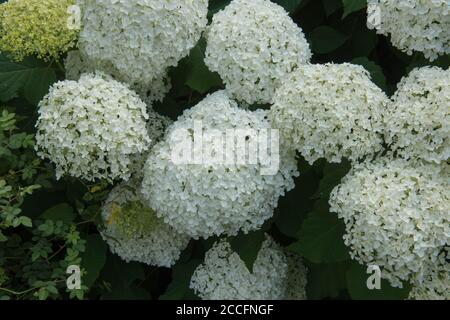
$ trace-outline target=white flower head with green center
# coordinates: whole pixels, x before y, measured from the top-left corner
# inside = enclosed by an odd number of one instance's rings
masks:
[[[253,272],[250,272],[244,262],[237,253],[232,250],[230,245],[225,239],[215,243],[211,249],[206,252],[204,262],[198,266],[191,277],[190,288],[204,300],[280,300],[285,297],[288,268],[287,259],[281,247],[277,244],[268,236],[264,241],[253,266]]]
[[[154,211],[145,205],[137,188],[137,184],[131,183],[126,184],[122,183],[112,190],[102,210],[102,215],[104,223],[104,227],[101,231],[102,237],[108,244],[111,251],[119,256],[126,261],[135,261],[155,266],[170,267],[177,261],[181,253],[187,246],[190,239],[188,236],[177,233],[171,227],[164,223],[162,219],[158,218]]]
[[[262,104],[271,103],[275,91],[288,74],[302,65],[310,62],[311,52],[302,30],[292,20],[282,7],[268,0],[234,0],[214,16],[207,32],[207,46],[205,56],[205,62],[209,69],[219,73],[231,95],[238,100],[250,104],[258,103]]]
[[[440,55],[450,54],[450,6],[448,0],[368,0],[368,27],[376,29],[377,33],[389,36],[391,41],[394,46],[410,55],[414,52],[423,52],[424,56],[430,60],[434,60]],[[372,22],[370,18],[377,14],[376,23]]]
[[[338,214],[339,218],[343,219],[346,227],[344,238],[345,244],[349,247],[351,257],[363,265],[378,265],[381,269],[381,275],[396,287],[400,287],[403,281],[421,281],[431,267],[440,261],[439,257],[443,249],[450,244],[450,195],[448,166],[409,161],[398,159],[393,160],[387,157],[354,165],[350,172],[332,192],[330,198],[330,211]]]
[[[78,46],[83,58],[100,70],[111,74],[119,80],[127,83],[149,102],[153,100],[161,100],[170,87],[166,78],[168,68],[175,65],[184,57],[188,55],[191,49],[195,46],[207,24],[208,0],[202,0],[87,0],[77,0],[82,10],[82,27]]]
[[[174,160],[173,152],[176,148],[173,137],[179,132],[194,132],[196,121],[201,121],[203,133],[218,129],[221,133],[233,129],[272,130],[264,110],[250,111],[239,108],[235,102],[229,98],[225,92],[221,91],[208,96],[194,107],[186,111],[168,128],[165,138],[153,148],[144,168],[144,177],[142,187],[142,192],[149,206],[170,225],[180,232],[185,233],[196,239],[200,237],[207,238],[213,235],[235,235],[241,230],[246,232],[260,228],[265,221],[271,217],[280,197],[294,186],[293,176],[298,176],[295,153],[281,145],[279,147],[279,168],[273,175],[262,175],[263,162],[237,164],[224,162],[212,163],[179,163]],[[245,147],[226,148],[234,159]],[[204,153],[202,150],[194,148],[194,154]],[[189,134],[189,143],[193,139]]]
[[[64,174],[91,181],[98,179],[104,179],[111,181],[117,179],[128,180],[131,174],[131,169],[138,160],[136,156],[146,151],[151,143],[146,127],[148,118],[147,108],[137,95],[126,86],[104,75],[96,74],[83,74],[78,81],[61,81],[54,84],[48,93],[39,104],[36,136],[38,155],[42,158],[48,159],[56,165],[56,174],[58,179]]]
[[[423,67],[412,70],[408,76],[404,77],[398,85],[398,89],[392,99],[385,117],[385,139],[391,150],[395,151],[398,155],[406,159],[422,159],[427,161],[439,163],[447,160],[450,156],[450,70],[436,67]]]
[[[374,154],[382,150],[383,136],[383,117],[389,101],[387,96],[371,81],[369,72],[359,65],[345,63],[341,64],[307,65],[303,66],[288,76],[274,97],[274,104],[269,113],[269,117],[274,127],[280,129],[280,135],[282,140],[296,150],[311,164],[323,157],[330,162],[341,162],[344,157],[353,161],[368,155]]]

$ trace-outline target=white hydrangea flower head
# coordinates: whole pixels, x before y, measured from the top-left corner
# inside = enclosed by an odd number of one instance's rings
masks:
[[[385,119],[386,132],[385,137],[386,143],[400,156],[406,159],[422,159],[427,161],[439,163],[447,160],[450,156],[450,69],[444,70],[437,67],[423,67],[412,70],[409,75],[402,79],[388,109]]]
[[[306,65],[289,75],[274,97],[274,104],[269,113],[269,117],[274,127],[280,129],[281,138],[295,149],[311,164],[323,157],[330,162],[340,162],[344,158],[355,160],[382,151],[383,135],[383,116],[389,101],[388,97],[371,81],[369,72],[361,66],[345,63],[342,64]]]
[[[307,274],[308,270],[303,263],[303,260],[300,255],[288,252],[286,252],[287,261],[288,265],[288,269],[286,285],[286,291],[284,299],[289,300],[307,300],[306,290],[307,280]]]
[[[83,74],[78,82],[69,80],[58,82],[51,87],[49,92],[39,104],[36,139],[37,143],[38,155],[42,158],[48,159],[56,165],[56,175],[58,179],[64,174],[92,181],[96,179],[105,179],[109,181],[120,179],[127,180],[130,176],[130,170],[137,155],[147,150],[150,142],[146,126],[148,116],[145,103],[141,101],[137,95],[126,86],[114,80],[98,74]]]
[[[147,207],[143,201],[137,185],[133,183],[121,183],[112,190],[102,209],[102,216],[105,228],[101,230],[101,234],[112,252],[118,255],[124,260],[128,262],[135,261],[154,266],[165,267],[171,267],[178,259],[181,253],[187,246],[190,240],[189,236],[179,234],[157,217],[153,210]]]
[[[246,265],[236,252],[233,251],[230,245],[226,240],[222,240],[215,243],[211,249],[206,252],[204,262],[196,268],[193,274],[190,282],[190,286],[201,299],[206,300],[280,300],[284,298],[286,287],[286,278],[288,270],[287,259],[281,247],[277,244],[268,236],[263,243],[253,266],[253,272],[249,271]]]
[[[207,33],[207,44],[205,56],[205,62],[211,71],[218,72],[225,84],[227,89],[235,99],[249,104],[260,103],[270,103],[276,90],[287,75],[301,65],[310,62],[311,52],[302,30],[292,20],[282,7],[268,0],[233,0],[226,8],[215,15]]]
[[[117,71],[110,61],[92,61],[87,58],[82,56],[79,50],[73,50],[68,53],[64,63],[66,79],[71,80],[78,80],[83,73],[93,73],[99,70],[121,82],[129,84],[132,89],[137,92],[143,101],[150,105],[155,101],[162,101],[171,88],[170,78],[166,72],[159,76],[153,75],[151,79],[140,81],[133,79],[133,75],[124,74]]]
[[[158,99],[163,95],[158,90],[167,88],[165,78],[168,67],[177,65],[178,61],[189,54],[190,50],[196,45],[207,23],[208,0],[77,0],[82,10],[82,29],[80,34],[78,46],[82,55],[102,71],[111,73],[119,80],[128,83],[142,95],[148,91],[149,100],[153,98]]]
[[[421,283],[416,283],[410,292],[408,299],[415,300],[450,300],[450,263],[445,260],[445,253],[444,253],[440,262],[432,267],[431,271],[426,275]],[[447,253],[447,259],[449,258]]]
[[[448,170],[443,166],[418,162],[409,162],[403,159],[391,159],[387,157],[354,165],[350,172],[332,192],[330,198],[330,211],[336,213],[343,219],[346,226],[345,243],[349,248],[351,257],[363,265],[378,265],[382,270],[382,276],[390,282],[392,286],[401,287],[401,281],[421,281],[429,268],[438,262],[440,253],[450,242],[450,194]]]
[[[375,28],[379,34],[390,36],[391,41],[394,46],[410,55],[415,51],[423,52],[425,57],[433,62],[439,55],[450,54],[450,5],[448,0],[368,0],[368,27],[372,29]]]
[[[203,154],[207,152],[202,146],[197,148],[194,135],[196,122],[202,121],[201,133],[206,137],[211,130],[218,130],[221,134],[230,130],[271,130],[265,111],[248,111],[238,107],[236,103],[230,99],[223,90],[209,96],[194,107],[188,110],[167,130],[165,139],[154,147],[145,166],[142,192],[148,203],[166,222],[180,232],[185,233],[196,239],[200,237],[207,238],[213,235],[235,235],[240,230],[246,232],[260,228],[265,221],[271,217],[280,197],[286,192],[294,188],[293,176],[298,176],[295,153],[280,145],[278,171],[273,175],[260,174],[265,162],[260,159],[254,164],[248,161],[243,164],[233,162],[229,165],[224,161],[215,163],[207,162],[194,163],[190,162],[182,163],[172,160],[177,140],[172,138],[179,132],[187,132],[192,140],[194,154]],[[240,145],[225,149],[234,160],[247,148]],[[223,145],[218,146],[218,153]],[[188,143],[183,140],[183,146]]]

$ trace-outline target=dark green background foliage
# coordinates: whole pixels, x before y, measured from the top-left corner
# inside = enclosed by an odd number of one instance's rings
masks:
[[[68,177],[55,181],[53,167],[35,157],[33,136],[38,103],[55,81],[65,79],[61,60],[47,64],[30,57],[21,63],[13,63],[4,55],[0,55],[0,100],[2,104],[0,118],[0,299],[56,298],[123,299],[168,299],[197,298],[188,287],[191,274],[216,239],[192,241],[173,269],[156,268],[136,263],[126,263],[110,253],[98,232],[100,206],[112,187],[100,181],[88,184]],[[299,163],[300,177],[296,179],[296,187],[281,200],[273,218],[265,224],[263,230],[231,238],[230,243],[251,270],[265,232],[269,232],[277,241],[303,257],[309,269],[307,291],[309,299],[329,299],[406,298],[409,288],[393,289],[383,281],[381,291],[368,291],[365,286],[367,275],[364,268],[352,261],[342,239],[344,227],[334,214],[328,212],[328,199],[331,191],[350,168],[349,163],[333,164],[318,160],[312,167],[300,158]],[[393,93],[399,80],[415,67],[430,64],[421,54],[409,56],[392,47],[388,39],[366,28],[365,0],[277,0],[291,15],[305,33],[314,53],[313,63],[350,62],[362,65],[369,70],[375,83],[389,95]],[[205,43],[203,39],[179,65],[171,70],[172,89],[163,102],[155,105],[156,110],[174,119],[186,109],[197,103],[207,94],[223,87],[219,75],[209,72],[203,62]],[[69,292],[65,289],[66,267],[71,264],[81,264],[83,271],[83,289]],[[210,17],[228,4],[230,0],[210,0]],[[444,56],[431,64],[447,67],[450,59]]]

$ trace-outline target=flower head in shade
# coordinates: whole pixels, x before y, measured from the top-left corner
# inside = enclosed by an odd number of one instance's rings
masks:
[[[302,31],[292,20],[282,7],[268,0],[233,0],[226,8],[215,15],[208,30],[205,62],[210,70],[218,72],[232,96],[238,100],[248,104],[259,103],[270,103],[276,90],[287,75],[301,65],[309,62],[311,55],[309,46]]]
[[[237,253],[232,250],[230,244],[225,240],[220,241],[215,243],[211,249],[206,252],[204,262],[195,269],[190,282],[190,286],[203,300],[280,300],[284,298],[286,290],[286,284],[288,268],[287,259],[281,247],[277,244],[268,236],[263,243],[253,266],[253,272],[250,272],[244,262]]]
[[[333,190],[330,197],[330,211],[338,214],[344,221],[346,228],[344,238],[345,244],[349,247],[352,258],[365,265],[378,265],[382,270],[382,276],[390,281],[391,285],[399,287],[402,281],[422,281],[428,269],[439,261],[440,253],[450,242],[450,200],[449,175],[445,167],[417,162],[410,162],[400,159],[381,158],[373,162],[366,162],[355,165],[347,176],[343,178],[342,183]]]
[[[133,183],[122,183],[112,190],[102,210],[102,215],[104,223],[104,229],[100,231],[103,239],[108,243],[110,250],[118,255],[125,261],[135,261],[155,266],[169,267],[173,265],[179,257],[182,250],[186,248],[190,239],[188,236],[179,234],[157,217],[153,210],[147,207],[144,203],[136,185]]]

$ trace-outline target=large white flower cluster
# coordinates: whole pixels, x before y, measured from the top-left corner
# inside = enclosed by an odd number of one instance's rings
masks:
[[[195,271],[191,279],[190,286],[203,300],[279,300],[284,298],[286,289],[286,275],[288,271],[287,259],[281,247],[268,237],[263,243],[253,266],[253,272],[250,272],[244,262],[237,253],[232,250],[230,245],[225,239],[214,244],[212,248],[206,252],[205,259],[203,263]]]
[[[450,157],[450,70],[444,70],[437,67],[425,67],[415,69],[406,77],[401,80],[385,117],[386,134],[385,139],[392,150],[402,157],[408,159],[418,159],[439,163],[446,160]]]
[[[79,50],[73,50],[68,53],[64,63],[66,79],[71,80],[78,80],[83,73],[93,73],[97,70],[101,70],[106,74],[115,78],[119,81],[127,82],[140,96],[149,106],[155,101],[162,101],[171,88],[171,85],[169,76],[165,74],[162,76],[154,77],[146,81],[135,81],[126,75],[121,75],[111,63],[106,61],[92,61],[82,56]]]
[[[153,210],[147,207],[144,203],[136,185],[133,183],[122,183],[112,190],[102,209],[102,216],[104,223],[104,227],[101,231],[102,236],[109,246],[111,251],[119,256],[126,261],[135,261],[155,266],[168,267],[172,266],[178,259],[182,250],[186,248],[190,239],[188,236],[179,234],[157,217]]]
[[[218,72],[226,85],[227,90],[237,99],[249,104],[258,103],[270,103],[276,90],[287,75],[301,65],[309,62],[311,55],[309,46],[301,29],[295,24],[282,7],[267,0],[233,0],[226,8],[215,15],[208,30],[205,62],[210,70]]]
[[[413,162],[400,159],[391,159],[386,157],[370,162],[355,164],[351,171],[333,191],[330,197],[330,212],[336,212],[344,221],[346,226],[345,243],[349,247],[352,258],[365,265],[378,265],[382,270],[382,275],[394,286],[401,286],[401,281],[413,279],[420,283],[431,267],[440,261],[439,256],[444,247],[450,243],[450,200],[449,175],[446,167],[418,162]]]
[[[376,28],[377,33],[389,36],[390,34],[391,41],[394,46],[410,55],[415,51],[423,52],[426,58],[434,61],[439,55],[450,54],[450,6],[448,0],[368,0],[368,28]]]
[[[36,139],[39,157],[50,159],[56,166],[56,175],[58,179],[64,174],[89,180],[102,179],[112,180],[119,179],[128,179],[131,174],[130,168],[136,160],[136,155],[147,150],[150,142],[146,126],[148,116],[145,103],[140,100],[138,96],[124,85],[103,75],[93,74],[83,74],[79,81],[61,81],[52,86],[48,95],[39,103]]]
[[[340,162],[342,158],[356,160],[368,155],[374,154],[382,149],[383,138],[383,114],[386,110],[389,101],[386,95],[371,80],[368,72],[361,66],[345,63],[341,64],[307,65],[289,75],[274,97],[274,103],[269,114],[270,119],[274,127],[280,129],[280,134],[283,140],[299,152],[308,162],[312,163],[320,158],[324,158],[331,162]]]
[[[78,0],[82,10],[82,28],[78,44],[82,57],[98,68],[113,75],[119,80],[128,83],[143,96],[149,96],[146,100],[161,99],[164,93],[157,91],[167,88],[166,82],[167,68],[176,65],[180,59],[187,55],[197,42],[206,26],[208,4],[207,0],[101,0]]]
[[[222,134],[234,129],[243,130],[272,130],[266,116],[266,112],[262,110],[252,112],[239,108],[235,102],[229,99],[223,90],[207,97],[196,106],[186,111],[167,131],[165,139],[153,148],[145,167],[142,191],[150,206],[170,225],[180,232],[188,234],[194,238],[225,234],[234,235],[240,230],[246,232],[260,228],[263,223],[272,216],[280,196],[294,187],[293,177],[298,174],[296,166],[295,154],[280,146],[279,169],[274,175],[263,175],[262,170],[265,166],[266,160],[263,156],[266,152],[260,152],[259,160],[252,164],[249,160],[242,164],[236,162],[239,154],[248,154],[247,144],[227,144],[225,152],[233,160],[229,163],[224,161],[213,163],[208,161],[195,163],[191,162],[181,163],[174,159],[178,144],[177,134],[181,132],[189,133],[188,140],[180,143],[184,145],[193,142],[193,154],[206,156],[205,145],[209,145],[208,141],[198,148],[196,141],[200,141],[193,134],[196,130],[196,122],[201,121],[200,134],[207,138],[209,133],[216,129]],[[220,152],[226,144],[218,144],[214,152]],[[250,133],[246,138],[254,142],[256,138]],[[267,154],[277,159],[276,150]]]

